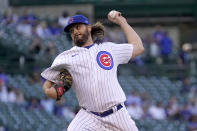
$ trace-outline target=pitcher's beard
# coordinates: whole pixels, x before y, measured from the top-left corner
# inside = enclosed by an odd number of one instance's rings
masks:
[[[77,36],[74,37],[74,41],[75,45],[81,47],[87,42],[89,35],[88,30],[86,30],[84,34],[83,33],[81,38],[77,38],[79,37]]]

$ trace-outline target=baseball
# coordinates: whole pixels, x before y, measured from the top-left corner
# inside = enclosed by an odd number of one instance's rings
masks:
[[[115,18],[117,11],[113,10],[109,12],[109,16],[112,18]]]

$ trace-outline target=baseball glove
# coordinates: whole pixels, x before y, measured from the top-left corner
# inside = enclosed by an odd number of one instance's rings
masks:
[[[66,92],[71,88],[72,84],[72,77],[70,73],[69,74],[68,70],[64,69],[62,70],[61,70],[59,75],[58,76],[58,83],[55,84],[54,87],[57,93],[57,100],[60,100],[61,98],[64,94]]]

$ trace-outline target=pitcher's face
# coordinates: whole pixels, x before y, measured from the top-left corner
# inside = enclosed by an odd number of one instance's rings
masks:
[[[87,25],[83,24],[75,24],[69,29],[71,30],[69,30],[73,41],[75,45],[80,46],[78,47],[82,47],[87,41],[90,34],[90,32],[88,32],[88,28]]]

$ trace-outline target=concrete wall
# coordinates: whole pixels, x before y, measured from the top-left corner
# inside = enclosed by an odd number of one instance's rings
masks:
[[[93,11],[94,12],[93,6],[89,4],[75,4],[73,5],[62,5],[46,6],[28,6],[16,7],[12,7],[13,12],[15,12],[15,13],[20,15],[24,13],[25,12],[29,12],[29,11],[34,13],[35,14],[39,16],[60,16],[65,9],[69,14],[69,15],[73,15],[77,12],[79,11],[85,13],[89,18],[92,23],[93,21],[94,15]]]
[[[0,0],[0,12],[2,12],[8,8],[8,0]]]

